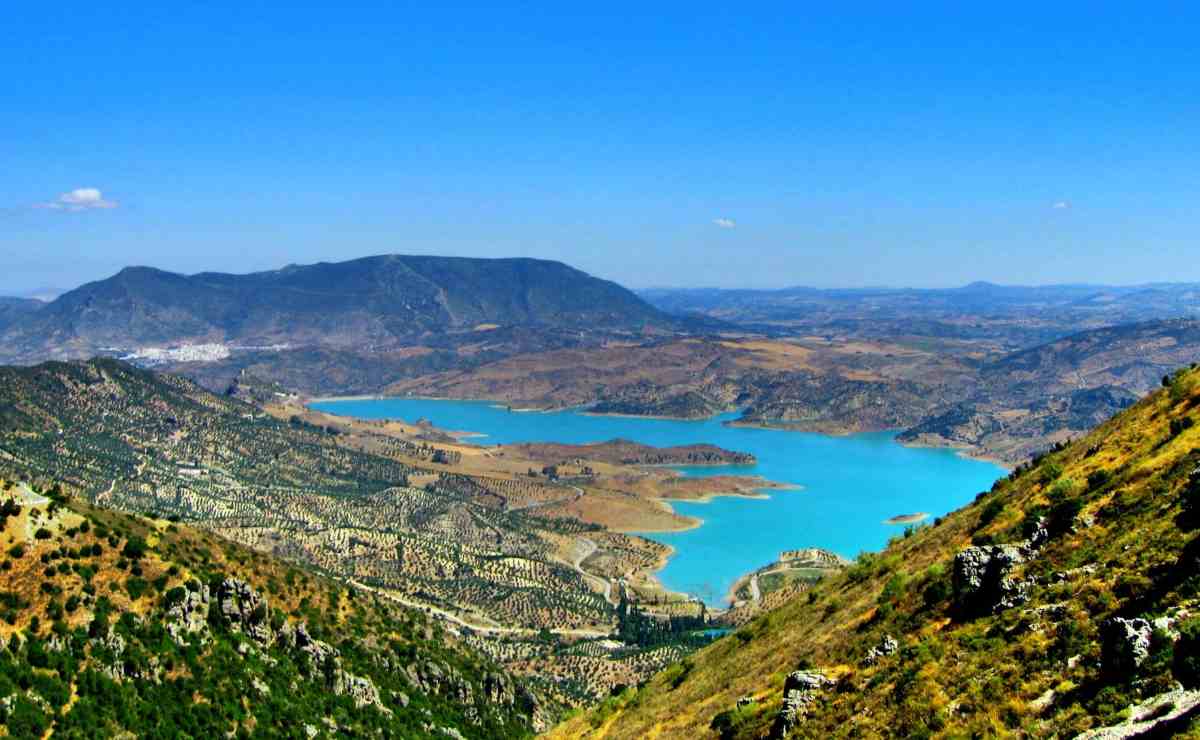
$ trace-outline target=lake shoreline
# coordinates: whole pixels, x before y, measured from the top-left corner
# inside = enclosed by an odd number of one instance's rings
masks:
[[[727,425],[728,416],[697,420],[678,420],[558,410],[552,413],[508,413],[505,407],[477,399],[454,400],[393,397],[316,410],[371,419],[431,418],[441,427],[481,431],[496,445],[551,443],[578,446],[619,438],[658,448],[706,444],[753,455],[758,463],[658,463],[631,467],[676,469],[684,477],[721,478],[728,469],[730,481],[680,485],[675,496],[669,486],[642,485],[631,477],[627,494],[655,503],[642,514],[633,509],[614,531],[648,538],[671,550],[651,574],[666,592],[698,596],[713,608],[725,608],[728,590],[749,572],[802,543],[846,556],[881,549],[896,532],[892,517],[926,513],[934,517],[962,506],[1006,472],[1001,466],[943,448],[920,449],[896,443],[896,431],[836,435],[823,432],[796,434],[760,434],[758,428]],[[773,490],[807,491],[813,495],[775,496]],[[638,526],[643,515],[650,526]],[[756,473],[762,480],[745,480]]]
[[[584,403],[565,406],[541,406],[513,407],[500,400],[483,398],[433,396],[364,394],[344,396],[302,397],[302,402],[306,407],[311,403],[354,401],[405,401],[409,400],[484,403],[512,413],[535,413],[550,414],[573,411],[588,417],[642,419],[695,423],[711,421],[728,412],[722,412],[702,417],[688,417],[664,415],[598,412],[590,410],[594,403]],[[831,427],[817,429],[798,424],[781,421],[744,421],[739,418],[722,421],[722,427],[756,429],[819,435],[837,438],[851,437],[862,434],[899,433],[904,430],[900,428],[872,429],[855,429]],[[947,445],[892,440],[898,445],[914,449],[940,449],[953,450],[966,459],[994,464],[1008,471],[1012,469],[1011,463],[996,456],[979,447],[967,445]]]

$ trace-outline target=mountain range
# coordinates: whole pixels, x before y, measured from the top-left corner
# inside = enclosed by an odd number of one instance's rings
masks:
[[[49,359],[107,355],[189,376],[212,390],[222,391],[244,371],[308,395],[403,394],[486,399],[530,407],[591,406],[598,412],[694,418],[741,409],[741,423],[829,432],[899,429],[905,442],[965,447],[1013,463],[1052,443],[1081,433],[1152,388],[1161,374],[1200,355],[1196,284],[1169,284],[1123,287],[1076,285],[1025,287],[977,283],[954,289],[647,290],[639,294],[557,262],[527,259],[480,259],[387,255],[241,275],[218,273],[183,275],[137,266],[63,294],[49,304],[29,299],[0,300],[0,361],[27,364]]]
[[[15,305],[24,314],[18,325],[9,320],[4,337],[8,361],[84,357],[97,351],[183,343],[310,346],[382,351],[431,334],[468,331],[489,326],[519,326],[575,330],[609,329],[623,331],[672,326],[673,320],[619,285],[594,278],[558,262],[528,259],[478,259],[388,255],[335,263],[324,263],[242,275],[215,273],[183,275],[146,267],[128,267],[110,278],[80,286],[39,308],[26,301]]]

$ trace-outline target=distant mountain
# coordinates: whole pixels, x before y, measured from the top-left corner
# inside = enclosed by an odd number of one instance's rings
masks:
[[[898,436],[902,442],[973,447],[1016,463],[1048,445],[1078,436],[1134,402],[1136,398],[1158,386],[1165,374],[1200,360],[1200,320],[1165,320],[1123,325],[1087,331],[1007,355],[983,365],[966,396],[952,401]]]
[[[21,321],[46,305],[38,299],[0,296],[0,331]]]
[[[1200,284],[1184,283],[1119,286],[1072,284],[1041,286],[1006,286],[980,281],[959,288],[941,289],[872,288],[852,289],[822,289],[798,287],[775,290],[657,289],[640,291],[640,295],[656,307],[671,314],[714,317],[760,331],[792,335],[819,334],[846,335],[870,338],[911,336],[946,341],[988,342],[990,348],[1011,351],[1043,343],[1086,329],[1158,319],[1200,317]]]
[[[3,360],[30,362],[53,358],[83,357],[107,348],[127,349],[184,342],[238,343],[244,345],[296,345],[375,350],[412,342],[426,335],[496,326],[520,326],[564,330],[606,330],[635,331],[677,323],[626,289],[557,262],[529,259],[483,259],[387,255],[336,263],[324,263],[242,275],[215,273],[183,275],[145,267],[128,267],[112,277],[69,291],[17,324],[9,322],[3,334]]]
[[[1200,320],[1163,320],[1121,325],[1077,333],[1058,340],[1013,353],[983,367],[981,373],[984,384],[1016,390],[1022,388],[1039,394],[1051,390],[1075,390],[1106,385],[1121,385],[1140,395],[1156,385],[1165,371],[1200,359]]]
[[[674,337],[641,343],[551,350],[483,362],[474,367],[432,372],[387,386],[387,394],[485,399],[523,407],[559,408],[588,405],[593,412],[702,419],[717,413],[740,411],[737,423],[835,433],[902,429],[901,442],[971,448],[975,452],[1016,464],[1055,442],[1080,435],[1158,385],[1165,373],[1200,360],[1200,319],[1176,319],[1129,324],[1085,331],[1014,352],[984,355],[925,349],[914,343],[846,342],[807,337],[770,342],[757,338]]]

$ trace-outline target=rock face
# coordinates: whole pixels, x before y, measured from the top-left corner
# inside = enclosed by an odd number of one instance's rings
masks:
[[[870,649],[862,661],[862,666],[871,666],[878,662],[880,658],[892,655],[899,650],[899,642],[890,634],[884,636],[880,643]]]
[[[233,630],[242,632],[259,644],[267,645],[273,637],[269,622],[270,611],[267,599],[242,580],[229,578],[221,582],[216,591],[215,596],[222,615]]]
[[[1111,675],[1119,675],[1134,671],[1143,664],[1150,654],[1152,626],[1147,620],[1139,618],[1129,619],[1115,617],[1105,621],[1102,628],[1102,661],[1105,672]]]
[[[785,681],[783,692],[783,704],[771,731],[771,738],[785,738],[790,731],[808,712],[810,707],[817,699],[819,692],[835,683],[822,674],[814,671],[796,671],[788,675]]]
[[[328,689],[339,695],[349,695],[359,707],[371,705],[385,712],[390,712],[381,700],[378,689],[370,679],[349,673],[342,668],[339,652],[336,648],[311,636],[304,622],[293,626],[286,620],[277,632],[271,628],[271,611],[268,599],[243,580],[228,577],[211,588],[207,585],[195,583],[185,591],[185,595],[168,609],[166,629],[176,643],[182,646],[195,634],[204,642],[208,639],[208,615],[213,604],[223,623],[231,630],[245,635],[260,648],[278,647],[303,657],[312,676],[323,676]],[[246,654],[250,650],[244,645],[239,645],[239,653]]]
[[[956,605],[963,614],[974,615],[996,613],[1020,604],[1027,600],[1029,583],[1012,577],[1011,573],[1019,565],[1026,561],[1026,546],[1006,544],[1000,545],[970,547],[958,553],[954,560],[953,579]]]
[[[201,635],[202,639],[206,637],[208,627],[207,622],[209,595],[207,586],[202,585],[194,589],[185,589],[183,598],[171,606],[167,611],[166,629],[174,642],[181,647],[187,644],[189,635]]]
[[[1145,738],[1170,737],[1187,729],[1188,725],[1200,714],[1200,691],[1176,690],[1156,696],[1130,708],[1129,717],[1119,724],[1087,731],[1077,736],[1075,740],[1122,740],[1126,738]]]

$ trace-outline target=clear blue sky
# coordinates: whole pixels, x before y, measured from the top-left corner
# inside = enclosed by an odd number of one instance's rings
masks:
[[[0,36],[0,294],[74,285],[138,263],[182,271],[245,271],[388,252],[557,258],[629,286],[956,285],[979,279],[1010,283],[1200,280],[1200,10],[1196,3],[865,3],[853,12],[819,11],[788,3],[614,3],[485,4],[111,3],[18,3],[6,8]]]

